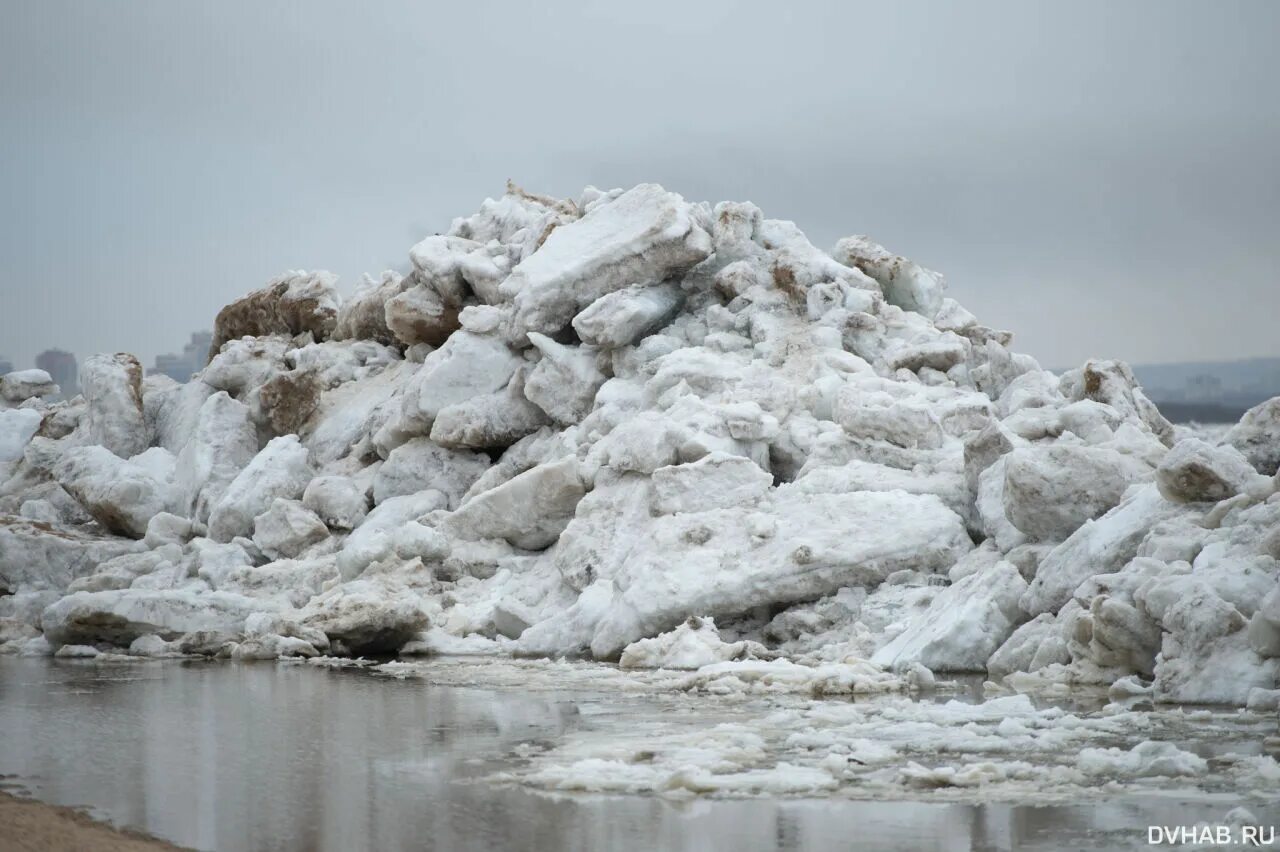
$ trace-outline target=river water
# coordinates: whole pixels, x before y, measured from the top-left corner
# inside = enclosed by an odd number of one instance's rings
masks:
[[[777,798],[673,800],[649,796],[552,795],[486,780],[518,760],[521,744],[552,743],[585,726],[658,717],[664,709],[650,698],[576,689],[565,691],[432,684],[301,665],[164,662],[107,665],[71,660],[0,658],[0,769],[5,787],[53,803],[87,808],[93,815],[197,849],[237,852],[244,850],[700,850],[1031,850],[1146,847],[1146,825],[1221,821],[1223,804],[1157,796],[1049,806]]]

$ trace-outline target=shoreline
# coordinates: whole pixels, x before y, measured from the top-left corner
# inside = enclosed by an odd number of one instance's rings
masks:
[[[49,804],[33,798],[25,798],[0,790],[0,825],[5,825],[6,848],[23,852],[63,852],[67,850],[93,850],[97,852],[155,852],[184,849],[168,842],[136,830],[118,828],[74,808]]]

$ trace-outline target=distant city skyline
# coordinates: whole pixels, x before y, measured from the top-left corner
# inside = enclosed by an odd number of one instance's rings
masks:
[[[146,370],[148,374],[160,373],[185,384],[192,375],[202,369],[206,365],[213,337],[212,332],[204,330],[192,333],[189,340],[180,353],[167,353],[156,356],[152,367]]]
[[[79,392],[79,367],[88,356],[100,353],[92,352],[76,352],[60,347],[51,347],[41,351],[27,364],[19,363],[0,352],[0,375],[13,371],[29,369],[43,369],[60,387],[59,398],[66,398]],[[213,334],[207,329],[190,333],[188,342],[176,353],[170,352],[157,355],[149,366],[143,361],[145,375],[164,374],[183,384],[205,366]]]

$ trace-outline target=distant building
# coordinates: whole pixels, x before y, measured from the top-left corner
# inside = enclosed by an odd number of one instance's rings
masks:
[[[200,331],[192,334],[190,340],[183,350],[184,355],[192,363],[196,365],[196,370],[202,369],[207,362],[213,338],[212,331]]]
[[[193,371],[190,364],[180,355],[169,354],[157,355],[152,370],[152,374],[163,374],[180,383],[188,382]]]
[[[191,376],[205,366],[212,341],[212,333],[207,331],[192,333],[189,341],[184,347],[181,354],[166,354],[157,356],[151,372],[166,375],[178,382],[185,383],[190,380]]]
[[[1224,395],[1223,381],[1220,377],[1207,374],[1198,374],[1190,377],[1186,380],[1186,399],[1201,402],[1220,403]]]
[[[14,367],[11,361],[1,356],[0,357],[0,376],[14,371]]]
[[[78,366],[74,354],[61,349],[50,349],[39,354],[36,359],[36,367],[47,372],[60,389],[60,397],[66,399],[76,396],[79,392],[78,379]]]

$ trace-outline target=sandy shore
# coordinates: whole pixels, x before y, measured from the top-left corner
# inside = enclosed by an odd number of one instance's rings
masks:
[[[99,852],[154,852],[158,850],[179,850],[176,846],[137,832],[117,829],[73,809],[21,798],[0,792],[0,847],[7,852],[48,852],[68,850]]]

